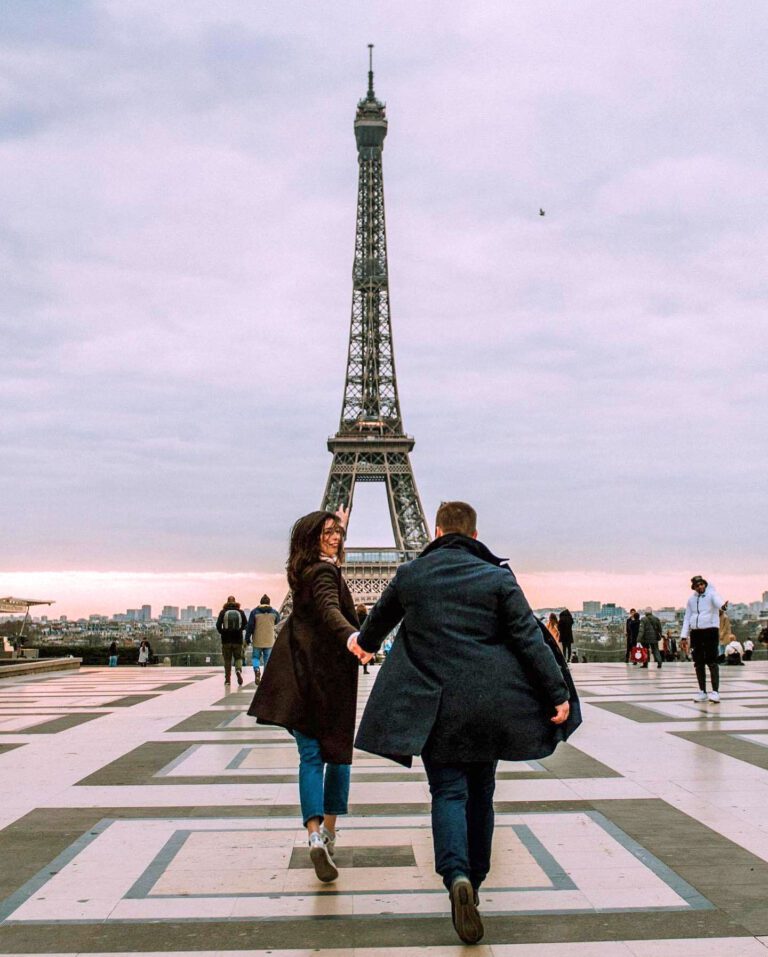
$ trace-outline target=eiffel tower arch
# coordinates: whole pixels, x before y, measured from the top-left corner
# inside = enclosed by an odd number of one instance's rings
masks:
[[[347,548],[344,573],[356,602],[372,603],[377,599],[401,563],[415,557],[429,542],[428,527],[409,458],[415,440],[404,431],[398,395],[392,339],[382,161],[383,145],[388,126],[385,105],[376,98],[373,85],[372,48],[369,44],[368,93],[358,104],[354,125],[359,165],[351,319],[344,395],[338,432],[327,440],[333,458],[321,507],[335,512],[342,503],[352,510],[357,482],[384,482],[395,544],[394,548]]]

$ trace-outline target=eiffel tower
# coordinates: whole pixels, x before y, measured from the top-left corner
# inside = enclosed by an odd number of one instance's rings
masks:
[[[401,416],[394,363],[390,311],[382,161],[383,144],[388,125],[384,104],[376,98],[373,85],[372,48],[369,44],[368,94],[358,104],[354,125],[359,167],[351,320],[344,396],[338,432],[327,441],[333,458],[321,508],[335,512],[342,504],[351,510],[356,482],[384,482],[395,543],[395,548],[347,548],[344,573],[356,602],[374,603],[393,576],[399,564],[415,557],[429,542],[428,528],[409,459],[415,440],[405,433]]]

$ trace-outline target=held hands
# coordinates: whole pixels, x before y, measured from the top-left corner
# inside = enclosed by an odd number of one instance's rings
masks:
[[[570,708],[569,701],[565,701],[555,707],[555,715],[550,719],[552,723],[561,724],[565,722],[569,716]]]
[[[357,638],[360,632],[354,632],[347,641],[347,647],[350,652],[358,658],[360,662],[364,665],[368,664],[373,659],[373,654],[368,652],[361,648],[357,642]]]

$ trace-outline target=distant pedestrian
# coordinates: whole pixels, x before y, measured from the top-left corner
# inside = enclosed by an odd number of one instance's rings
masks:
[[[740,642],[734,637],[725,647],[725,661],[726,665],[730,665],[743,666],[743,662],[744,648]]]
[[[723,600],[709,583],[702,576],[696,575],[691,580],[691,587],[694,593],[687,603],[680,639],[690,636],[691,650],[699,690],[694,696],[694,701],[709,701],[719,704],[719,667],[718,662],[719,648],[719,613],[721,609],[727,609],[728,602]],[[706,686],[706,669],[709,669],[712,690],[707,695]]]
[[[252,644],[253,655],[252,660],[255,685],[261,681],[261,665],[266,668],[275,640],[275,628],[280,620],[280,613],[270,605],[270,597],[264,593],[258,606],[252,610],[249,616],[245,637],[247,644]]]
[[[230,685],[232,665],[234,661],[237,682],[240,687],[243,683],[242,671],[244,656],[244,632],[247,626],[247,621],[240,605],[233,596],[229,596],[217,618],[216,629],[220,636],[225,676],[225,685]]]
[[[109,667],[116,667],[118,662],[118,650],[117,643],[114,639],[110,645],[108,651],[108,663]]]
[[[558,620],[559,637],[564,658],[566,662],[570,662],[573,642],[573,630],[574,620],[572,615],[568,608],[564,608],[560,613]]]
[[[368,611],[365,604],[360,603],[356,607],[356,613],[361,629],[368,615]],[[363,672],[365,675],[369,675],[367,660],[363,665]]]
[[[746,661],[750,661],[752,658],[754,650],[754,642],[749,638],[744,641],[744,652],[743,659]]]
[[[299,755],[299,794],[303,824],[307,829],[310,859],[320,882],[331,883],[339,876],[334,860],[337,816],[347,814],[354,731],[357,706],[358,662],[347,650],[347,642],[358,626],[354,602],[341,571],[347,511],[340,509],[338,514],[318,510],[299,519],[292,527],[287,572],[294,607],[274,646],[269,667],[265,671],[248,712],[260,723],[283,726],[295,736]]]
[[[558,616],[553,612],[548,615],[546,623],[546,627],[553,639],[559,644],[560,639],[559,635]]]
[[[652,608],[646,607],[644,615],[639,624],[638,639],[648,653],[648,657],[653,656],[658,668],[662,668],[662,660],[659,649],[659,643],[662,637],[662,628],[660,620],[653,615]],[[641,667],[648,668],[648,659]]]
[[[633,665],[638,664],[632,656],[633,648],[637,645],[640,621],[640,617],[636,609],[632,608],[626,621],[625,626],[626,646],[625,659],[625,663],[632,661]]]
[[[146,639],[142,639],[140,643],[138,655],[138,662],[139,666],[144,667],[148,665],[150,660],[151,650],[149,643]]]

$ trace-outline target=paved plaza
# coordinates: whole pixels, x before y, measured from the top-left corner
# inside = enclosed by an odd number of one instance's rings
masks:
[[[768,954],[768,662],[722,669],[721,704],[693,703],[693,666],[682,663],[644,670],[619,664],[580,664],[572,669],[584,704],[584,725],[547,761],[500,765],[496,795],[497,823],[493,869],[480,895],[486,935],[478,947],[461,946],[451,926],[448,897],[433,870],[427,784],[419,762],[410,771],[366,754],[355,754],[349,818],[342,820],[337,856],[342,872],[336,885],[319,885],[309,863],[299,819],[295,746],[285,731],[257,726],[246,714],[254,684],[226,691],[219,670],[173,668],[85,668],[77,672],[11,678],[0,681],[0,954],[188,953],[290,957],[319,952],[326,957],[474,954],[480,957],[658,955],[701,957]],[[361,677],[360,709],[375,679],[376,669]]]

